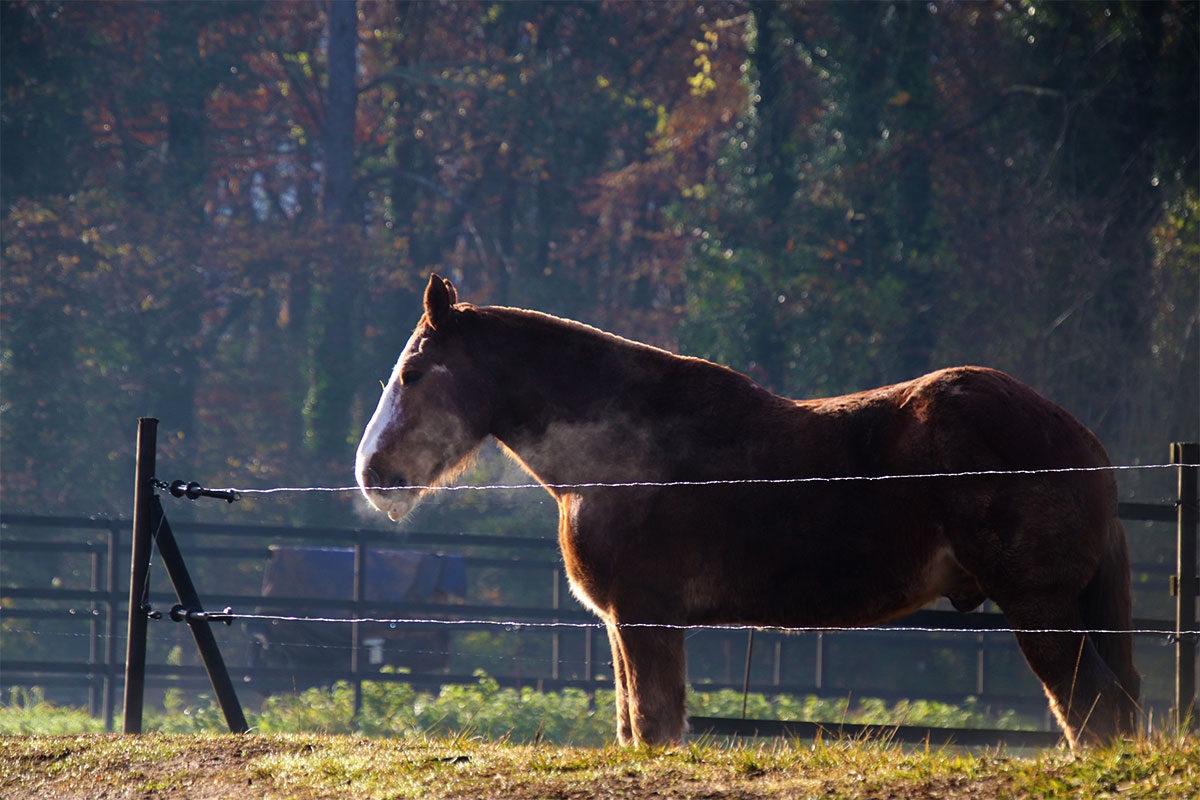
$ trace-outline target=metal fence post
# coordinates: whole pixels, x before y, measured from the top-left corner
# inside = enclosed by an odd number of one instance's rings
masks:
[[[116,646],[118,619],[120,604],[118,553],[120,544],[120,529],[115,522],[108,528],[106,542],[106,579],[105,624],[103,701],[102,701],[105,731],[111,733],[114,729],[115,686],[117,665],[116,658]]]
[[[355,538],[353,557],[353,580],[352,591],[353,611],[352,616],[356,619],[361,616],[361,609],[365,596],[365,582],[367,578],[367,551],[361,536]],[[363,701],[362,678],[360,672],[360,661],[361,637],[360,622],[351,622],[351,637],[350,668],[353,679],[353,713],[356,718],[361,714]]]
[[[146,654],[147,618],[143,602],[147,581],[152,545],[152,528],[154,515],[152,506],[153,490],[151,483],[156,467],[156,443],[157,419],[145,417],[138,420],[130,576],[128,610],[128,629],[125,671],[123,733],[142,733],[142,720]]]
[[[551,680],[558,680],[560,676],[560,657],[561,635],[556,625],[551,636]],[[552,572],[552,585],[551,608],[556,611],[560,610],[560,572],[556,567]],[[560,622],[560,618],[556,616],[552,618],[554,623]]]
[[[93,549],[89,554],[90,570],[89,590],[93,598],[89,603],[89,626],[88,640],[89,644],[88,661],[89,670],[88,679],[88,715],[94,718],[99,716],[103,681],[107,681],[107,676],[101,673],[100,655],[103,645],[101,637],[100,603],[95,597],[100,593],[102,577],[100,554],[99,549]]]
[[[819,691],[823,688],[824,660],[824,633],[818,632],[816,636],[815,668],[814,671],[814,688]]]
[[[1198,477],[1200,473],[1200,443],[1171,443],[1171,463],[1178,465],[1177,528],[1177,566],[1171,589],[1176,598],[1176,622],[1175,635],[1176,657],[1175,696],[1175,721],[1177,729],[1197,726],[1195,699],[1196,635],[1187,633],[1196,629],[1196,602],[1198,593],[1197,566],[1198,489]]]

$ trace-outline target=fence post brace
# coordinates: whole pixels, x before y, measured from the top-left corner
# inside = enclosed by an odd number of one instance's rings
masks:
[[[157,419],[141,417],[138,428],[138,458],[135,473],[135,503],[133,528],[128,647],[126,663],[124,733],[141,733],[144,689],[147,616],[140,604],[147,587],[149,559],[152,545],[156,545],[180,603],[170,612],[173,619],[178,614],[188,622],[212,686],[231,732],[244,733],[249,729],[232,683],[209,624],[220,616],[227,624],[231,622],[230,608],[219,615],[205,613],[158,497],[154,492],[158,482],[154,478]]]

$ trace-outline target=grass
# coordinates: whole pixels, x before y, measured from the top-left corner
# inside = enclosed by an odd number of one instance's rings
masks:
[[[207,798],[226,797],[313,800],[320,798],[466,798],[702,797],[938,798],[1183,798],[1200,796],[1200,739],[1159,737],[1073,755],[1061,749],[1020,755],[997,751],[973,753],[947,749],[906,748],[886,741],[817,741],[693,742],[676,748],[565,747],[486,740],[468,735],[380,739],[306,734],[230,735],[12,735],[0,738],[0,796],[7,798]]]
[[[167,707],[148,716],[145,736],[100,734],[100,723],[79,710],[53,706],[38,690],[14,692],[0,707],[0,797],[8,800],[97,798],[274,798],[278,800],[314,800],[318,798],[489,798],[692,797],[727,798],[790,797],[923,799],[969,797],[981,800],[1008,798],[1200,797],[1200,740],[1157,734],[1138,741],[1073,755],[1063,750],[1024,752],[904,746],[886,739],[795,741],[775,740],[727,741],[701,735],[674,749],[612,747],[611,699],[590,706],[585,697],[515,692],[483,677],[475,687],[450,687],[434,696],[403,685],[366,685],[362,712],[354,715],[349,687],[270,698],[251,718],[254,734],[222,736],[220,714],[210,701],[191,703],[169,693]],[[986,720],[978,709],[903,703],[887,706],[874,702],[824,704],[813,698],[774,698],[772,708],[753,709],[758,714],[781,709],[790,716],[859,717],[884,723],[967,724]],[[717,715],[742,702],[736,693],[694,693],[699,710]]]

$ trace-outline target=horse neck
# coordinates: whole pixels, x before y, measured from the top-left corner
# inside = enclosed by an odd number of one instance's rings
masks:
[[[638,411],[644,404],[645,380],[638,378],[654,371],[660,374],[671,358],[669,354],[576,324],[541,315],[491,309],[485,341],[497,354],[490,368],[497,394],[491,434],[536,478],[546,484],[572,484],[596,482],[624,482],[655,479],[652,419]]]

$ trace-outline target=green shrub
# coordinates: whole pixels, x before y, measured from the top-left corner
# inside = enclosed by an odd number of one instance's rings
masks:
[[[0,735],[28,734],[43,735],[54,735],[104,732],[103,720],[94,718],[84,709],[58,707],[46,701],[41,687],[28,688],[12,687],[6,701],[0,704]]]
[[[879,698],[864,698],[854,702],[847,698],[820,698],[814,695],[799,696],[750,694],[746,700],[746,717],[752,719],[789,720],[895,726],[964,727],[1014,729],[1021,727],[1019,717],[1011,710],[992,715],[981,708],[975,698],[968,698],[962,706],[923,700],[901,700],[891,704]],[[742,716],[743,694],[734,690],[725,689],[712,692],[692,692],[689,697],[689,712],[695,716],[738,718]]]
[[[478,672],[476,684],[446,686],[436,692],[420,691],[405,682],[364,682],[361,711],[354,714],[354,687],[345,681],[328,688],[311,688],[295,694],[270,695],[257,711],[247,710],[247,719],[253,729],[263,733],[301,733],[344,734],[378,738],[435,735],[474,735],[490,740],[602,746],[615,738],[614,692],[601,690],[592,697],[578,688],[543,694],[532,688],[501,688],[496,680]],[[747,718],[945,727],[1018,727],[1013,713],[987,714],[973,699],[961,706],[918,700],[893,703],[868,698],[856,701],[800,696],[751,694],[746,700]],[[57,708],[46,702],[38,690],[13,690],[11,701],[0,707],[0,733],[75,733],[100,731],[103,725],[82,710]],[[203,694],[188,699],[180,690],[167,690],[162,708],[146,708],[143,729],[171,733],[218,733],[226,730],[225,719],[213,697]],[[689,695],[689,711],[693,716],[742,717],[743,694],[727,689],[712,692],[694,691]]]

